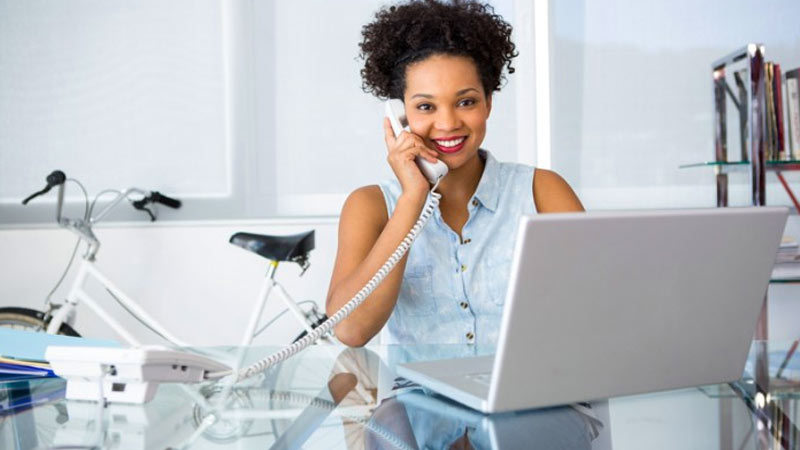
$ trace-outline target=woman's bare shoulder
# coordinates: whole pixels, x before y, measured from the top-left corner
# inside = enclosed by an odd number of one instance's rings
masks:
[[[554,171],[536,168],[533,180],[533,197],[536,208],[539,213],[584,211],[583,206],[577,196],[567,182],[559,175]]]
[[[388,220],[388,212],[383,194],[379,186],[375,185],[367,185],[359,188],[353,191],[347,198],[342,209],[340,220],[348,222],[356,222],[362,225],[372,225],[382,228]]]

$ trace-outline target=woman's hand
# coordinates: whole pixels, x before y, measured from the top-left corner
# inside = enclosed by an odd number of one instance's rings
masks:
[[[385,141],[388,151],[387,160],[400,183],[404,193],[412,194],[427,195],[430,184],[415,162],[415,157],[419,156],[433,163],[438,161],[436,151],[426,146],[422,138],[405,130],[396,138],[388,118],[384,118]]]

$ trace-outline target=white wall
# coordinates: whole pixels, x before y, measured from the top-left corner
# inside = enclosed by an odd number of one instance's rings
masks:
[[[323,307],[336,249],[337,221],[333,219],[252,221],[244,223],[220,222],[129,224],[98,226],[95,232],[103,244],[97,259],[97,266],[175,335],[197,346],[239,343],[251,311],[251,307],[267,268],[265,259],[228,243],[229,236],[237,231],[265,234],[290,234],[316,229],[316,248],[311,254],[311,266],[301,279],[297,264],[281,264],[277,278],[297,300],[314,299]],[[70,232],[50,227],[0,229],[0,306],[23,306],[40,310],[45,297],[63,271],[75,241]],[[95,286],[89,285],[92,291],[123,323],[145,342],[160,342],[158,338],[135,323],[110,297]],[[120,339],[86,307],[81,306],[76,327],[79,332],[88,336]],[[288,343],[300,330],[288,313],[275,324],[271,331],[257,339],[257,343]],[[283,308],[276,295],[267,307],[265,317],[270,317]],[[67,290],[62,287],[54,298],[64,298]]]
[[[800,41],[796,27],[786,22],[785,17],[800,17],[800,3],[795,0],[773,1],[767,7],[761,2],[750,0],[677,1],[643,2],[632,0],[611,0],[600,2],[581,0],[551,0],[551,67],[553,167],[574,186],[589,209],[715,206],[714,176],[711,169],[678,169],[680,165],[713,160],[714,155],[711,63],[751,42],[764,43],[766,60],[780,63],[784,71],[800,66]],[[747,177],[734,175],[731,179],[731,205],[745,205],[751,202]],[[739,156],[738,135],[731,121],[738,119],[729,103],[728,156],[735,161]],[[769,174],[768,203],[773,204],[791,204],[773,174]],[[787,175],[797,185],[798,177],[796,173]]]
[[[382,123],[383,103],[361,90],[359,47],[362,27],[386,1],[370,0],[331,2],[320,0],[214,0],[165,2],[144,0],[132,5],[124,0],[70,0],[54,6],[43,0],[0,0],[0,147],[0,223],[48,223],[53,199],[42,199],[23,208],[18,201],[39,188],[49,171],[59,168],[84,183],[91,195],[105,188],[121,188],[132,185],[173,195],[185,201],[181,212],[164,211],[161,220],[200,220],[337,215],[346,195],[356,188],[392,176],[385,158]],[[517,123],[532,124],[531,111],[517,109],[516,83],[527,83],[532,76],[529,70],[523,79],[514,74],[496,97],[485,146],[502,159],[532,161],[533,147],[518,148]],[[513,23],[516,18],[514,0],[496,0],[497,11]],[[121,209],[114,212],[114,220],[138,220],[135,212]],[[532,53],[527,47],[518,58],[519,66],[529,67]],[[70,189],[67,199],[77,204],[83,201],[77,190]]]
[[[380,104],[360,91],[356,62],[359,26],[384,2],[368,0],[335,5],[316,0],[293,2],[218,1],[163,3],[148,1],[133,10],[118,2],[72,1],[55,9],[47,2],[0,1],[0,58],[15,63],[0,66],[0,212],[23,212],[16,204],[21,197],[39,187],[44,174],[58,166],[86,182],[91,193],[114,184],[138,184],[186,199],[185,208],[172,214],[162,208],[161,218],[213,217],[234,218],[336,213],[346,192],[389,175],[380,141]],[[580,0],[550,2],[553,167],[575,186],[588,208],[713,205],[713,176],[709,170],[678,171],[677,164],[708,159],[711,154],[710,83],[706,77],[711,60],[750,40],[763,40],[769,57],[791,66],[800,63],[796,34],[772,16],[798,11],[796,2],[782,1],[761,21],[750,21],[759,3],[743,1],[727,10],[724,21],[703,20],[716,14],[718,8],[685,1],[679,6],[660,5],[656,16],[634,2],[620,0],[600,6]],[[260,277],[237,278],[236,268],[261,266],[225,243],[236,222],[196,225],[179,221],[173,224],[105,226],[100,233],[108,241],[100,255],[100,266],[119,271],[120,284],[171,314],[172,303],[159,304],[162,288],[171,297],[190,280],[203,279],[203,287],[189,295],[204,315],[235,289],[238,298],[247,298]],[[496,100],[487,145],[506,160],[531,160],[534,148],[515,148],[518,144],[535,142],[531,104],[533,82],[531,1],[497,1],[498,12],[516,23],[520,70]],[[0,304],[36,304],[59,274],[72,238],[59,229],[0,230]],[[321,228],[314,263],[304,282],[310,296],[322,300],[330,271],[318,265],[332,263],[336,241],[331,219],[302,221],[257,221],[266,232],[301,229],[306,224]],[[777,311],[796,313],[800,308],[792,287],[774,288]],[[199,265],[173,282],[161,273],[173,263]],[[52,195],[25,208],[40,208],[42,224],[52,218]],[[789,337],[800,333],[778,313],[773,332]],[[732,182],[731,202],[747,203],[746,186]],[[219,277],[202,261],[223,262]],[[786,203],[776,191],[770,191],[771,202]],[[684,9],[692,11],[697,20],[685,21]],[[24,222],[6,214],[0,222]],[[321,33],[311,39],[303,30]]]

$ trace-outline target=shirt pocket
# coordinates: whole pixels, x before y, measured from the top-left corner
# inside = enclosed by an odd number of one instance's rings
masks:
[[[433,267],[429,265],[421,266],[407,267],[402,282],[398,299],[398,308],[403,315],[414,316],[430,315],[436,313],[436,304],[433,289]]]
[[[503,261],[498,258],[492,258],[490,262],[482,267],[481,280],[485,290],[485,294],[488,298],[490,304],[500,306],[504,305],[509,282],[508,275],[506,268],[508,265]]]

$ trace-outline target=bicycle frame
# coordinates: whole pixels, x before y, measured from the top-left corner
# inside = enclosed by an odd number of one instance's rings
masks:
[[[82,301],[88,305],[94,312],[128,343],[134,346],[140,346],[141,342],[137,339],[94,300],[84,288],[87,278],[92,277],[99,282],[135,316],[171,343],[175,345],[184,347],[190,345],[170,333],[154,319],[139,305],[120,289],[95,266],[93,259],[84,258],[65,302],[54,314],[47,328],[47,333],[55,334],[74,308]]]
[[[187,347],[191,345],[173,335],[150,315],[136,302],[116,285],[96,267],[93,259],[86,257],[82,261],[71,287],[65,303],[54,313],[47,328],[47,333],[56,334],[62,324],[81,301],[88,306],[106,323],[127,342],[134,346],[143,345],[138,339],[116,320],[88,293],[84,287],[88,279],[93,278],[112,294],[128,311],[172,344],[181,347]],[[303,312],[291,298],[281,284],[274,279],[274,275],[277,264],[272,263],[268,275],[263,282],[250,319],[241,341],[241,346],[247,346],[251,344],[260,318],[267,301],[274,287],[278,287],[277,292],[286,305],[309,333],[312,329]]]
[[[64,184],[59,185],[56,219],[60,227],[65,228],[76,234],[89,246],[70,289],[65,303],[54,313],[47,327],[46,333],[57,334],[60,328],[82,300],[105,322],[130,345],[137,346],[143,345],[137,338],[109,314],[84,288],[86,282],[90,277],[95,279],[117,299],[125,309],[146,325],[172,344],[181,347],[188,347],[190,344],[176,337],[160,324],[129,296],[118,287],[95,266],[95,259],[100,243],[92,230],[92,225],[98,222],[112,209],[131,194],[147,195],[146,191],[136,188],[129,188],[121,192],[95,216],[84,219],[71,219],[62,216],[64,193]],[[273,261],[259,291],[252,314],[241,341],[243,347],[251,344],[265,305],[274,287],[278,287],[278,294],[291,312],[308,332],[312,332],[312,327],[305,315],[282,286],[273,278],[279,262]]]

